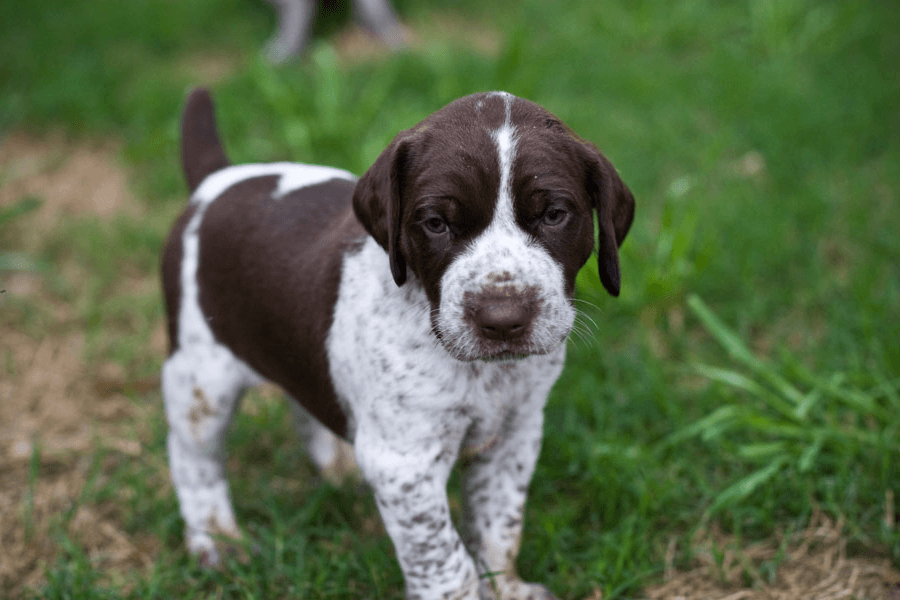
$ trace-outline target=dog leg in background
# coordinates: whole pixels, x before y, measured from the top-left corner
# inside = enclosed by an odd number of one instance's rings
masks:
[[[168,451],[171,472],[186,528],[185,534],[189,551],[199,556],[202,564],[211,566],[220,563],[220,553],[214,540],[218,536],[240,539],[242,535],[235,519],[224,471],[224,437],[247,383],[242,374],[244,369],[227,349],[215,344],[179,348],[165,363],[162,372],[162,389],[169,428]]]
[[[388,0],[353,0],[354,12],[359,23],[376,35],[390,48],[397,48],[401,47],[409,42],[408,35],[399,22]]]
[[[354,455],[353,446],[339,437],[313,417],[294,398],[288,398],[296,427],[310,458],[324,478],[336,485],[353,478],[359,479],[360,474]]]
[[[272,39],[267,43],[266,54],[273,63],[281,63],[302,53],[309,39],[318,0],[268,0],[278,11],[278,29]],[[353,0],[355,16],[359,24],[378,37],[390,48],[398,48],[408,43],[408,35],[399,22],[388,0]]]
[[[311,30],[317,2],[316,0],[268,0],[278,11],[278,28],[274,37],[266,45],[266,56],[274,63],[281,63],[301,53],[307,42]]]

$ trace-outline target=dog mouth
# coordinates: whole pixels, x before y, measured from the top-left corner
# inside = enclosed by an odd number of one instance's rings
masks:
[[[486,362],[508,362],[517,361],[531,356],[536,353],[517,352],[509,351],[503,351],[485,355],[474,359]]]
[[[529,344],[487,343],[483,340],[479,343],[473,344],[468,347],[460,347],[445,343],[441,340],[442,344],[446,351],[459,361],[470,363],[474,362],[495,363],[520,361],[530,357],[550,354],[557,346],[546,347]]]
[[[548,354],[552,349],[546,349],[536,348],[529,345],[518,345],[512,346],[507,343],[486,343],[482,340],[461,344],[456,340],[448,340],[439,330],[435,330],[436,338],[447,353],[457,360],[468,363],[477,361],[486,362],[515,362],[536,355]]]

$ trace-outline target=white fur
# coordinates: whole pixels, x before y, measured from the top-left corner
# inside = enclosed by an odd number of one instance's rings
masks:
[[[479,598],[478,573],[507,573],[496,583],[516,590],[527,589],[513,576],[511,561],[517,551],[525,491],[539,452],[543,404],[563,365],[564,345],[547,355],[502,362],[461,362],[449,356],[430,330],[430,306],[420,283],[414,278],[398,289],[391,276],[385,251],[370,237],[359,252],[345,257],[338,301],[327,344],[332,380],[350,417],[357,462],[374,491],[382,517],[395,546],[405,576],[408,598]],[[464,546],[450,521],[445,489],[450,470],[460,454],[475,458],[464,480],[473,493],[468,503],[470,538]]]
[[[360,251],[345,258],[333,324],[326,344],[333,383],[348,416],[358,464],[372,487],[385,525],[394,543],[405,578],[408,599],[550,598],[544,587],[522,583],[515,574],[514,560],[518,551],[526,489],[539,454],[545,400],[562,368],[565,350],[563,342],[575,317],[564,292],[561,268],[543,249],[532,245],[515,222],[510,180],[515,153],[515,130],[509,119],[510,96],[506,96],[507,122],[493,134],[501,168],[500,190],[492,224],[449,266],[442,279],[442,298],[437,321],[443,335],[443,346],[431,331],[430,304],[420,283],[414,277],[398,289],[390,275],[387,254],[369,237]],[[542,305],[533,330],[532,348],[540,353],[517,361],[477,362],[477,339],[463,318],[462,297],[468,291],[477,292],[499,273],[513,274],[512,287],[537,287]],[[466,493],[465,543],[452,525],[445,490],[451,468],[461,454],[473,460],[463,479]]]
[[[278,198],[292,191],[334,179],[356,180],[355,176],[345,170],[324,166],[285,162],[273,163],[245,164],[227,167],[211,174],[203,180],[194,192],[191,199],[192,203],[208,204],[217,198],[225,191],[237,183],[251,178],[276,175],[280,176],[279,185],[273,197]]]

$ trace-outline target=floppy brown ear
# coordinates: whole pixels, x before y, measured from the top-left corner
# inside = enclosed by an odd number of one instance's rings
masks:
[[[599,231],[598,236],[598,270],[600,279],[606,290],[613,296],[619,296],[621,282],[618,249],[629,230],[633,220],[635,205],[633,195],[619,176],[615,168],[606,157],[590,144],[586,144],[585,149],[589,174],[589,183],[591,198],[598,216]]]
[[[402,195],[409,156],[410,143],[402,131],[379,156],[374,163],[362,176],[357,183],[353,197],[353,205],[356,216],[367,231],[388,253],[391,272],[395,282],[399,286],[405,282],[407,274],[405,258],[402,253],[400,239],[402,210],[403,206]]]

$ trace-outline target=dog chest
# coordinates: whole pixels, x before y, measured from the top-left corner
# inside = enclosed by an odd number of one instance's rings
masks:
[[[532,397],[544,395],[561,371],[565,350],[563,345],[554,353],[511,361],[461,361],[451,356],[437,339],[432,329],[430,305],[420,285],[413,280],[398,289],[391,277],[385,252],[370,237],[357,252],[348,253],[343,261],[340,287],[331,328],[326,343],[330,371],[335,390],[349,420],[348,438],[352,440],[355,427],[360,419],[396,438],[460,440],[463,451],[475,452],[490,445],[503,430],[503,423],[514,410],[529,410]]]

